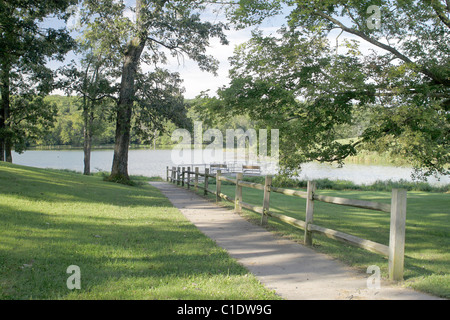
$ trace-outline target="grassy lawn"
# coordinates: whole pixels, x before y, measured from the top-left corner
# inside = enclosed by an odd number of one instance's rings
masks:
[[[256,278],[182,216],[159,191],[149,185],[127,186],[106,182],[100,177],[88,177],[73,173],[25,167],[2,163],[0,167],[0,299],[279,299],[276,295],[262,286]],[[81,289],[68,290],[66,283],[69,276],[66,269],[71,265],[79,266],[81,273]]]
[[[408,191],[407,208],[405,262],[404,285],[412,287],[418,290],[450,299],[450,193],[439,193]],[[342,206],[315,201],[314,208],[314,224],[336,230],[387,245],[389,244],[389,229],[390,217],[389,213]],[[314,234],[313,246],[317,250],[328,254],[363,272],[371,265],[378,265],[385,279],[388,275],[388,259],[382,256],[326,237],[320,234]],[[306,203],[304,199],[280,194],[272,192],[270,198],[270,211],[281,213],[304,221]],[[318,194],[390,203],[391,192],[374,191],[318,190]],[[304,231],[269,217],[268,229],[279,234],[303,243]],[[262,191],[243,187],[243,201],[258,206],[262,206],[263,198]],[[260,215],[248,210],[243,210],[243,216],[256,223],[260,223]],[[227,183],[222,183],[222,192],[234,198],[235,192],[235,186]],[[234,207],[228,202],[222,201],[223,205]],[[215,190],[215,185],[211,184],[210,190]],[[211,199],[216,199],[211,195]]]

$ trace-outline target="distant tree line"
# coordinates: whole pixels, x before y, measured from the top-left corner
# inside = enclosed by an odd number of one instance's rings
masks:
[[[52,125],[48,127],[42,135],[26,140],[26,147],[76,147],[81,148],[84,144],[84,123],[82,105],[82,98],[77,96],[48,95],[43,99],[47,104],[52,105],[55,111],[54,121]],[[254,128],[255,124],[246,116],[235,117],[225,122],[213,122],[203,121],[196,111],[196,106],[200,104],[201,99],[185,99],[187,111],[186,117],[190,123],[197,121],[202,121],[204,130],[211,128],[220,129],[225,136],[226,129],[234,129],[241,128],[246,131],[250,128]],[[177,127],[172,121],[165,121],[163,131],[156,130],[147,134],[147,139],[143,139],[141,135],[132,130],[130,141],[131,146],[137,146],[149,148],[158,147],[166,148],[177,144],[177,141],[173,140],[171,134]],[[92,126],[93,133],[92,138],[92,147],[113,146],[115,137],[114,113],[110,112],[100,114],[95,116]],[[113,106],[109,106],[105,110],[113,110]],[[113,104],[115,102],[111,101],[109,103]],[[204,144],[208,144],[207,140]]]
[[[45,102],[51,105],[55,108],[55,117],[53,123],[41,136],[26,140],[26,147],[74,147],[79,148],[83,147],[84,141],[84,126],[82,104],[82,98],[75,96],[49,95],[44,98]],[[204,119],[199,113],[202,103],[202,98],[195,99],[186,99],[185,103],[188,109],[187,113],[187,117],[192,124],[195,121],[202,121],[203,131],[212,128],[220,130],[225,137],[227,129],[236,129],[240,128],[245,131],[257,128],[257,123],[245,115],[234,117],[225,121],[218,118],[213,120]],[[93,126],[92,147],[112,147],[114,143],[115,128],[114,123],[114,114],[110,112],[98,115],[94,119]],[[166,129],[162,132],[157,130],[148,135],[148,139],[144,140],[141,136],[133,131],[130,139],[132,147],[137,146],[149,148],[158,147],[169,148],[177,143],[177,141],[172,140],[171,134],[177,127],[174,123],[167,121],[164,125]],[[365,127],[365,116],[361,115],[358,122],[351,125],[340,126],[338,139],[345,139],[357,137]],[[210,142],[204,141],[205,146]],[[112,110],[111,107],[104,110]]]
[[[83,147],[84,141],[84,123],[82,105],[82,98],[75,96],[50,95],[45,97],[45,101],[55,105],[57,112],[53,126],[49,128],[45,134],[32,140],[27,141],[28,146],[46,147],[51,146]],[[94,118],[92,126],[93,133],[92,138],[92,147],[98,146],[114,145],[115,129],[113,118],[113,114],[101,114]],[[156,131],[151,139],[143,140],[138,134],[132,134],[131,141],[131,145],[142,145],[153,146],[153,141],[156,137],[158,145],[170,145],[170,135],[166,134],[160,135],[160,132]],[[175,127],[172,123],[167,123],[168,127],[172,126]]]

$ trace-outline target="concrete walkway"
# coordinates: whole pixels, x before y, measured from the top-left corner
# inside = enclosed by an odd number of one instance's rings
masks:
[[[190,191],[166,182],[151,182],[150,184],[157,188],[204,234],[215,241],[217,245],[227,250],[229,254],[256,276],[267,288],[272,289],[285,299],[294,300],[312,299],[316,300],[355,299],[387,299],[392,300],[396,299],[409,300],[437,299],[438,298],[408,289],[381,282],[381,289],[367,289],[367,274],[359,273],[345,266],[341,263],[327,256],[295,242],[278,237],[263,228],[253,224],[229,210],[215,204]]]

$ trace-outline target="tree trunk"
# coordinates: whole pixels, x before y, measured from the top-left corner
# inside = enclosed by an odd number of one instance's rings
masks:
[[[8,63],[2,63],[1,68],[0,83],[1,81],[1,92],[0,115],[0,161],[5,161],[12,162],[11,150],[11,146],[8,129],[8,122],[10,106],[10,81],[9,76],[10,68]]]
[[[114,156],[110,180],[117,181],[129,180],[128,169],[128,154],[131,132],[131,120],[135,89],[134,82],[141,54],[146,42],[136,38],[131,42],[125,55],[123,64],[121,85],[117,113],[115,140]]]
[[[84,97],[83,109],[84,127],[84,143],[83,147],[84,153],[84,175],[90,175],[91,150],[92,136],[93,115],[93,111],[89,112],[89,107],[86,97]]]
[[[5,161],[5,146],[4,131],[5,127],[4,112],[3,103],[1,103],[0,104],[0,161]],[[3,93],[2,95],[2,102],[3,102]],[[3,91],[3,85],[2,87],[2,93]]]
[[[135,12],[136,16],[136,23],[137,31],[136,35],[130,42],[124,56],[122,75],[119,98],[117,112],[115,142],[114,155],[110,179],[111,181],[124,182],[129,181],[128,168],[128,154],[131,132],[131,121],[133,106],[135,91],[135,87],[134,83],[141,55],[145,46],[147,37],[147,33],[141,19],[141,9],[143,6],[142,0],[136,0]]]
[[[5,157],[5,161],[11,163],[12,163],[12,149],[11,136],[9,120],[10,114],[10,95],[9,84],[8,82],[7,99],[7,104],[6,102],[3,108],[4,108],[4,114],[5,124],[6,134],[4,142]]]
[[[9,139],[6,139],[5,144],[5,161],[11,163],[12,163],[12,145]]]
[[[84,170],[83,174],[86,175],[90,175],[90,167],[91,149],[91,142],[89,137],[87,136],[85,136],[84,147]]]

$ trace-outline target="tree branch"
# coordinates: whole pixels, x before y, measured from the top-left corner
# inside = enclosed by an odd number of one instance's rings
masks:
[[[350,28],[346,26],[338,20],[318,10],[313,13],[335,24],[340,28],[345,31],[349,33],[357,36],[378,47],[390,52],[395,56],[405,62],[409,64],[418,65],[396,49],[390,46],[380,42],[357,30]],[[450,80],[440,78],[423,66],[418,66],[421,72],[432,79],[437,83],[442,84],[446,86],[450,86]]]
[[[431,5],[436,13],[439,19],[449,28],[450,28],[450,20],[445,14],[442,10],[446,8],[448,12],[449,10],[450,12],[450,6],[449,8],[450,2],[450,1],[447,1],[447,8],[436,0],[431,0]]]
[[[170,50],[180,49],[179,48],[178,46],[170,45],[167,44],[163,42],[150,37],[146,37],[148,38],[146,39],[154,42]]]
[[[342,155],[338,156],[335,156],[331,158],[325,158],[321,157],[313,159],[314,160],[321,162],[334,162],[343,160],[349,156],[351,152],[351,150],[348,150],[347,152]],[[350,145],[352,148],[352,149],[363,142],[363,138],[362,140],[359,140]]]

